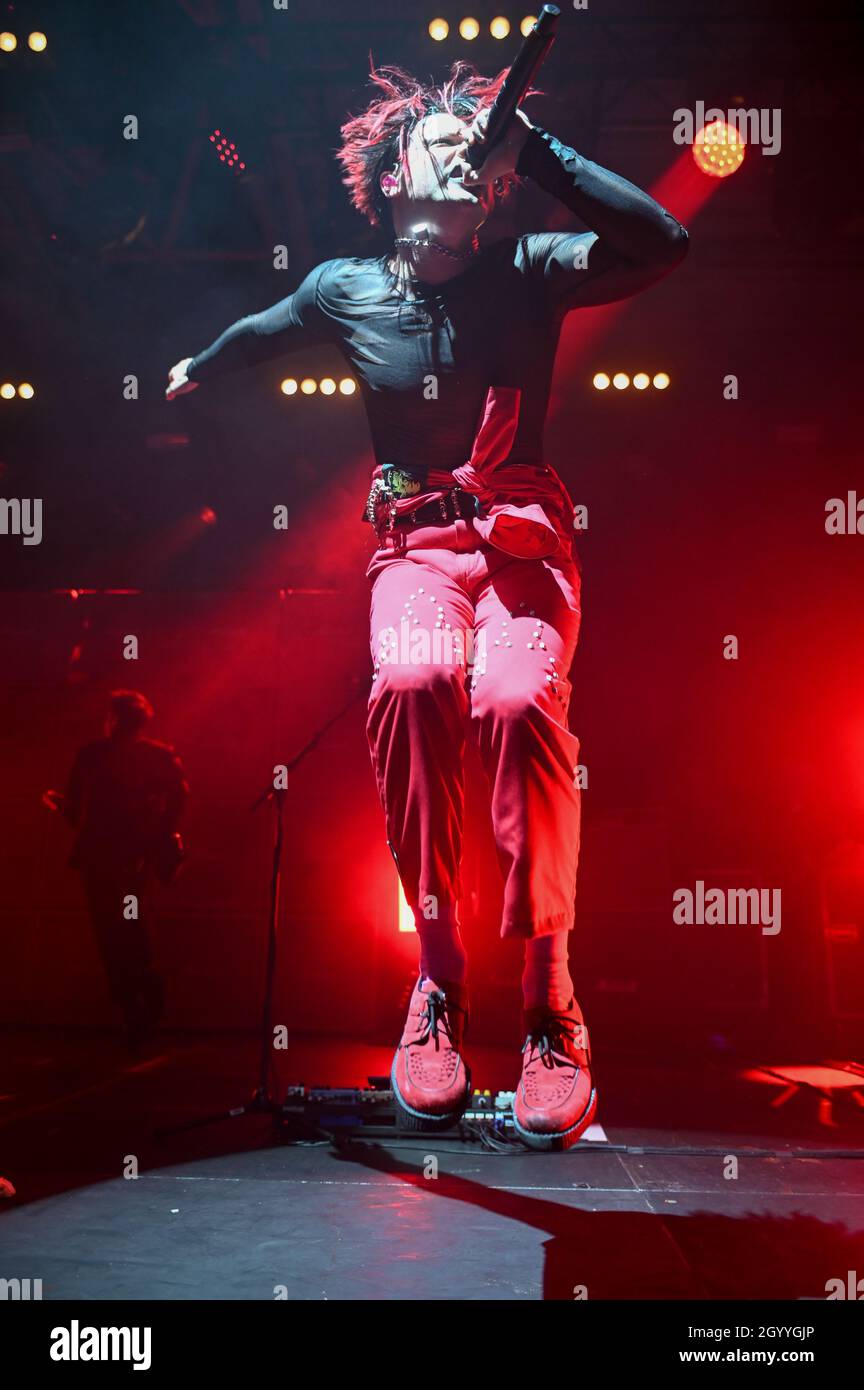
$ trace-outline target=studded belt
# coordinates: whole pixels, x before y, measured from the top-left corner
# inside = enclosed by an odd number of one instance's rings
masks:
[[[397,520],[393,503],[421,492],[426,488],[426,470],[419,467],[408,469],[401,465],[383,464],[382,470],[383,477],[374,479],[362,518],[367,521],[378,531],[392,531],[399,524],[446,525],[459,518],[468,520],[479,514],[479,505],[476,496],[455,485],[446,491],[443,497],[420,504],[416,509],[403,511]]]

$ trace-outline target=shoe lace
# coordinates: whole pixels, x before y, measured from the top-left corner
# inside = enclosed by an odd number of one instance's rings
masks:
[[[537,1031],[529,1034],[522,1049],[523,1053],[530,1048],[534,1049],[542,1064],[551,1070],[558,1066],[572,1067],[576,1065],[573,1058],[566,1053],[564,1045],[566,1041],[581,1042],[580,1034],[585,1024],[580,1020],[575,1020],[570,1013],[562,1013],[551,1011],[544,1019]],[[586,1057],[590,1054],[585,1043]]]
[[[460,1007],[449,1001],[443,991],[432,991],[426,997],[425,1007],[421,1016],[421,1033],[417,1040],[418,1043],[427,1043],[431,1037],[434,1041],[436,1051],[440,1049],[439,1028],[446,1037],[451,1046],[456,1046],[449,1012]]]

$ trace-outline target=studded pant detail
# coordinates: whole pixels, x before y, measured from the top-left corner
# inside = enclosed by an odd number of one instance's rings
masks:
[[[577,643],[581,615],[579,569],[572,559],[516,559],[482,542],[465,521],[446,526],[413,528],[375,552],[366,571],[372,585],[370,635],[374,671],[368,705],[367,736],[390,841],[409,906],[414,908],[434,897],[441,906],[459,901],[464,804],[463,754],[466,735],[475,736],[490,785],[493,826],[505,887],[501,937],[531,938],[573,927],[580,820],[579,742],[566,725],[571,686],[567,677]]]

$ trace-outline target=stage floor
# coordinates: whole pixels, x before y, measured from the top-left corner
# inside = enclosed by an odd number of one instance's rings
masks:
[[[153,1132],[244,1102],[254,1086],[257,1050],[254,1038],[167,1035],[148,1060],[131,1065],[107,1038],[6,1031],[0,1084],[0,1174],[16,1191],[0,1200],[2,1277],[41,1279],[44,1299],[438,1300],[826,1298],[826,1282],[864,1268],[864,1159],[841,1156],[846,1150],[864,1151],[864,1111],[846,1094],[819,1115],[816,1094],[805,1087],[777,1107],[783,1086],[751,1071],[757,1065],[783,1066],[777,1056],[671,1068],[620,1055],[603,1058],[598,1122],[587,1141],[568,1154],[492,1153],[449,1136],[296,1146],[277,1144],[267,1117],[231,1119],[159,1140]],[[293,1040],[279,1084],[358,1085],[389,1070],[391,1048],[306,1038]],[[518,1073],[518,1051],[481,1047],[470,1052],[476,1085],[512,1090]],[[826,1157],[794,1156],[797,1148],[828,1152]],[[771,1149],[772,1157],[747,1156],[755,1148]],[[709,1154],[682,1154],[681,1147],[709,1149]],[[135,1161],[139,1177],[123,1177]],[[654,1145],[664,1153],[633,1152]]]

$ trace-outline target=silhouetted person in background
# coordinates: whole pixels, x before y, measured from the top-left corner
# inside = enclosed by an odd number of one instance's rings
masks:
[[[174,875],[184,855],[178,828],[189,788],[181,764],[172,747],[143,736],[155,711],[139,692],[120,690],[112,692],[105,737],[79,748],[64,795],[45,794],[78,831],[69,864],[82,873],[93,929],[113,997],[124,1013],[127,1042],[133,1050],[153,1032],[163,1010],[163,981],[152,968],[145,907],[154,876],[167,883]]]

